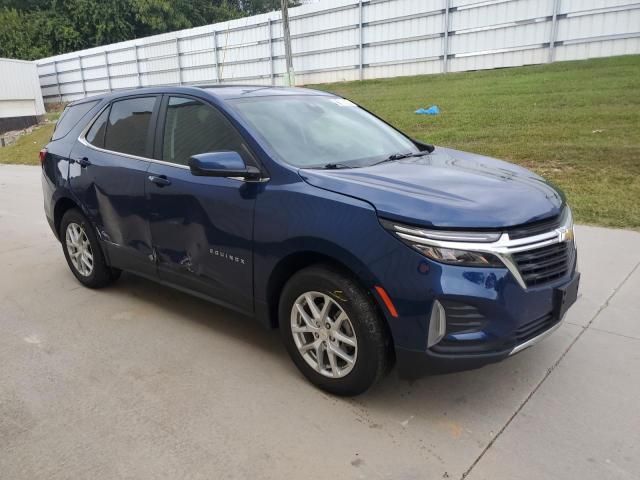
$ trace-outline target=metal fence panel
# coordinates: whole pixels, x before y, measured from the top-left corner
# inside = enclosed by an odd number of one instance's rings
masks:
[[[43,98],[39,84],[37,69],[36,64],[32,62],[9,59],[0,59],[0,118],[8,118],[26,116],[38,116],[45,113]]]
[[[325,0],[290,9],[293,58],[297,84],[303,84],[484,69],[633,53],[640,53],[640,0]],[[60,55],[38,61],[38,71],[45,101],[67,101],[106,91],[164,84],[247,83],[266,85],[283,83],[286,69],[280,11]]]

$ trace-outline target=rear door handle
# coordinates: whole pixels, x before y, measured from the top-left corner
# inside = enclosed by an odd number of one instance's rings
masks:
[[[82,167],[86,167],[90,165],[91,165],[91,163],[87,157],[83,157],[83,158],[76,160],[76,164],[77,163]]]
[[[149,181],[160,187],[171,185],[171,181],[164,175],[160,175],[158,176],[154,175],[150,175],[148,178]]]

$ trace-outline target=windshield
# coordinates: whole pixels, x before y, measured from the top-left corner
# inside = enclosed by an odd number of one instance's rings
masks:
[[[419,150],[408,138],[348,100],[326,96],[279,96],[236,100],[231,103],[285,162],[300,168],[312,168],[335,164],[347,167],[356,167],[370,165],[397,153],[415,153]]]

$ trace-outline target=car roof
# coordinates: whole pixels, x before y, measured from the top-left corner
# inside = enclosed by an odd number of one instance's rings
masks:
[[[168,86],[145,87],[122,90],[115,92],[101,94],[74,101],[69,104],[71,106],[80,104],[89,101],[93,101],[106,99],[110,100],[134,94],[192,93],[196,90],[201,92],[204,91],[213,96],[223,100],[253,97],[283,96],[300,95],[325,96],[333,96],[332,94],[323,91],[305,88],[256,85],[217,85]]]
[[[329,93],[317,90],[295,87],[289,87],[250,85],[230,85],[228,86],[215,85],[209,86],[197,87],[202,88],[213,95],[226,99],[237,98],[272,96],[307,95],[331,95]]]

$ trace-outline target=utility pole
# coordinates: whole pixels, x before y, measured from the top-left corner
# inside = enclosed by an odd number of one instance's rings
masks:
[[[286,65],[286,69],[285,82],[287,86],[295,86],[295,75],[293,67],[293,61],[292,57],[290,33],[289,27],[288,6],[288,0],[281,0],[282,17],[283,27],[283,34],[285,47]]]

